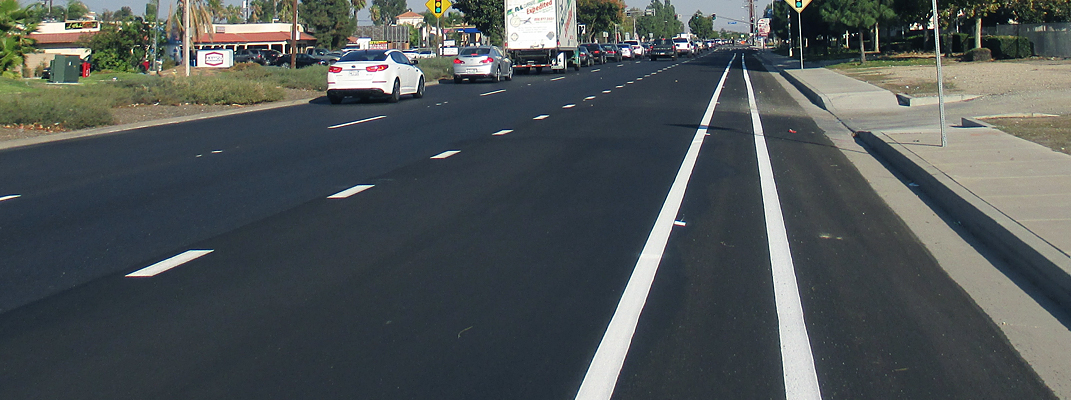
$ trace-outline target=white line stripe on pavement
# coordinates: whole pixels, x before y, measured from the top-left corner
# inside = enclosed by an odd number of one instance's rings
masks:
[[[576,106],[575,104],[568,104],[561,107],[564,109],[568,109],[572,108]]]
[[[127,277],[151,277],[213,252],[213,250],[189,250],[134,272],[125,276]]]
[[[592,73],[601,71],[601,69],[596,69],[589,71],[592,72]]]
[[[343,199],[364,191],[374,187],[374,185],[357,185],[355,186],[337,193],[327,197],[329,199]]]
[[[354,121],[336,125],[330,126],[329,125],[328,129],[334,129],[354,125],[372,121],[384,118],[387,116],[377,116],[375,117],[367,118],[362,120]]]
[[[589,97],[585,97],[583,100],[587,101],[588,100],[592,100],[596,98],[596,96],[587,96]]]
[[[445,151],[437,155],[430,157],[432,159],[445,159],[454,155],[460,153],[460,150],[451,150],[449,151]]]
[[[8,195],[1,197],[0,196],[0,201],[4,201],[14,199],[22,196],[19,194],[11,194],[13,195]]]
[[[683,160],[678,172],[625,288],[616,310],[598,347],[575,398],[579,400],[609,400],[612,395],[652,284],[665,249],[701,148],[716,105],[723,88],[735,55],[732,61],[727,65]]]
[[[501,90],[497,90],[481,94],[478,96],[486,96],[504,92],[507,91],[504,89],[499,89]]]
[[[787,399],[800,400],[821,400],[821,395],[807,331],[790,248],[770,157],[761,123],[753,88],[746,65],[742,58],[742,65],[748,96],[758,160],[758,166],[772,269],[773,285],[778,323],[784,381]]]
[[[565,79],[565,77],[559,77],[555,78],[549,80],[551,81],[555,81]]]
[[[549,117],[549,115],[543,114],[544,115],[540,115],[533,118],[535,120],[541,120],[545,119]]]
[[[496,136],[500,136],[505,135],[514,131],[511,129],[504,129],[502,130],[501,130],[492,134],[492,135]]]
[[[607,93],[611,93],[611,90],[604,90],[601,92],[605,94]]]

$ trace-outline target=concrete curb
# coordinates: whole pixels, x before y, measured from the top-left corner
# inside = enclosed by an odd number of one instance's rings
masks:
[[[910,95],[899,93],[894,93],[900,105],[910,107],[914,107],[928,105],[940,104],[940,98],[936,96],[915,97]],[[959,94],[950,94],[945,96],[945,103],[959,102],[971,100],[982,97],[981,95]]]
[[[793,75],[787,72],[789,70],[780,69],[779,74],[783,77],[799,90],[802,94],[815,104],[825,110],[830,111],[830,105],[832,105],[832,101],[820,91],[810,86],[809,84],[798,79]]]
[[[877,154],[909,179],[915,182],[924,193],[936,202],[965,228],[987,246],[994,250],[1011,266],[1028,278],[1047,296],[1066,308],[1071,309],[1071,258],[988,203],[962,186],[950,177],[882,132],[859,131],[856,136]]]
[[[108,126],[34,137],[0,142],[0,150],[79,138],[103,135],[136,129],[219,117],[286,107],[309,103],[313,98],[275,102],[234,109],[192,115],[118,125]]]

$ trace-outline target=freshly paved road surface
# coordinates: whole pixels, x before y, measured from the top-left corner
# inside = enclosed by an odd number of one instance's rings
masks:
[[[688,62],[612,63],[562,75],[517,75],[512,82],[432,86],[425,98],[393,104],[313,101],[309,105],[0,151],[0,196],[19,195],[0,202],[0,399],[559,399],[600,398],[632,399],[883,398],[1053,398],[994,327],[756,59],[741,51],[718,51]],[[189,260],[165,271],[144,269],[181,254]],[[757,111],[751,112],[745,62]]]

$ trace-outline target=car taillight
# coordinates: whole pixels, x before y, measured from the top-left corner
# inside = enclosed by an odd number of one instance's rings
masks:
[[[486,58],[480,61],[480,63],[484,64],[488,63],[492,63],[493,62],[493,58],[489,57],[486,57]]]
[[[388,65],[384,65],[380,64],[382,65],[375,65],[366,67],[366,71],[371,72],[376,72],[386,70],[388,67]]]
[[[337,66],[330,66],[328,70],[329,73],[340,73],[344,70],[341,67]]]
[[[456,59],[452,62],[455,64],[464,64],[464,62],[457,58],[454,58]]]

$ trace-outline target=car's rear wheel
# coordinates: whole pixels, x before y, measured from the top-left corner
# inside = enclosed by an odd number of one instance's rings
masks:
[[[393,86],[393,90],[388,99],[388,103],[397,103],[400,99],[400,80],[396,79]]]
[[[423,76],[421,76],[418,82],[417,91],[413,94],[413,98],[421,98],[424,96],[425,90],[425,80]]]
[[[505,79],[509,81],[511,81],[513,76],[513,68],[511,67],[509,68],[508,69],[508,73]]]
[[[496,83],[501,81],[501,68],[497,67],[494,74],[491,78],[492,82]]]

